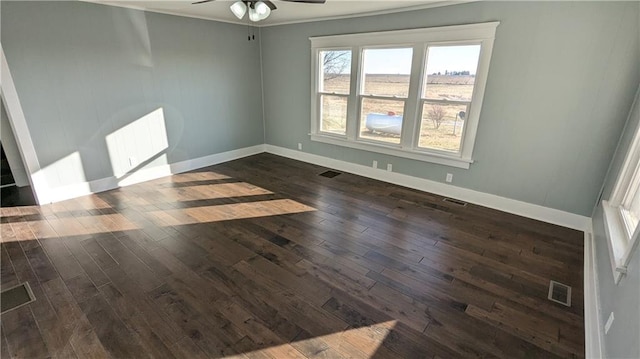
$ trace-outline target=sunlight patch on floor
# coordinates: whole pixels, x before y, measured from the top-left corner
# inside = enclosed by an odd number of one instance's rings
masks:
[[[81,236],[113,232],[130,231],[144,229],[150,222],[160,227],[175,226],[242,219],[282,215],[316,211],[314,208],[289,199],[281,199],[194,207],[179,209],[155,210],[144,212],[138,212],[139,216],[130,219],[120,213],[113,213],[91,214],[96,209],[86,208],[93,204],[103,210],[104,203],[100,201],[90,201],[85,198],[81,200],[73,200],[50,205],[46,209],[34,207],[2,211],[2,217],[6,217],[7,222],[0,223],[0,240],[4,242],[25,241],[47,238]],[[259,193],[273,193],[247,184],[240,183],[241,187],[258,189]],[[27,216],[36,216],[32,220]],[[18,217],[11,221],[10,217]]]
[[[91,216],[82,216],[63,218],[49,219],[48,222],[60,236],[75,236],[101,233],[141,229],[139,226],[129,220],[121,214],[111,214]]]
[[[187,201],[215,199],[238,197],[273,194],[272,192],[250,184],[245,182],[237,182],[233,183],[227,183],[191,186],[178,188],[167,188],[157,191],[163,196],[162,200],[175,201]]]
[[[200,181],[206,181],[217,180],[230,179],[231,177],[211,171],[205,171],[201,172],[190,172],[178,174],[153,180],[149,183],[178,183]]]
[[[315,209],[295,201],[288,199],[279,199],[275,200],[207,206],[170,210],[162,210],[149,212],[149,214],[155,216],[159,225],[164,226],[170,226],[212,222],[241,219],[271,216],[315,211]]]
[[[255,354],[256,357],[260,354],[281,358],[306,358],[301,352],[311,349],[320,356],[325,357],[331,357],[331,353],[349,353],[349,356],[355,358],[373,358],[376,354],[391,330],[395,327],[397,320],[391,320],[389,321],[347,330],[276,346],[271,347],[251,352],[245,354]]]
[[[27,241],[37,239],[94,235],[104,233],[143,230],[150,226],[166,227],[292,214],[316,211],[316,209],[290,199],[271,199],[276,193],[213,171],[204,171],[178,174],[129,187],[125,190],[111,191],[53,203],[41,206],[0,208],[1,242]]]

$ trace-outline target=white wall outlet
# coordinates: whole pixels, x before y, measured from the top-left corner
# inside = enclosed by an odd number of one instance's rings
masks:
[[[137,161],[135,157],[129,157],[129,164],[131,167],[135,167],[137,165]]]
[[[378,167],[378,162],[375,160],[373,160],[373,162],[372,167],[377,169]]]
[[[615,317],[613,312],[612,311],[604,327],[605,333],[606,334],[607,334],[611,327],[614,321]]]
[[[387,171],[392,171],[392,164],[387,164]]]
[[[302,143],[298,143],[298,150],[302,150],[303,146],[302,148]]]
[[[447,183],[451,183],[453,179],[453,175],[451,173],[447,173],[446,177],[446,181]]]

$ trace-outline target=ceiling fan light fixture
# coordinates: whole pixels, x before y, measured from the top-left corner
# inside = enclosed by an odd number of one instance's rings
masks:
[[[258,1],[255,5],[255,9],[258,15],[260,20],[264,20],[265,19],[270,15],[271,9],[266,3],[262,1]]]
[[[254,6],[250,6],[248,10],[249,18],[252,22],[256,22],[261,20],[261,18]]]
[[[230,9],[235,16],[239,19],[242,19],[247,11],[247,7],[246,4],[241,1],[237,1],[230,6]]]

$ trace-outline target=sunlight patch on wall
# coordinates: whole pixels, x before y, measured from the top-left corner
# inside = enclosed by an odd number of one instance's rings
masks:
[[[158,108],[152,112],[117,130],[105,137],[114,175],[119,179],[144,167],[153,161],[160,166],[168,163],[164,152],[168,147],[168,143],[163,108]]]
[[[59,179],[59,183],[52,186],[50,187],[58,187],[61,185],[67,185],[81,183],[85,183],[86,181],[85,173],[80,154],[76,151],[67,156],[62,158],[51,164],[41,169],[40,171],[45,178],[55,181],[55,179]]]
[[[276,200],[208,206],[197,207],[181,209],[156,211],[149,212],[149,214],[156,218],[149,218],[160,226],[171,226],[213,222],[280,215],[315,211],[315,209],[295,201],[288,199],[280,199]]]

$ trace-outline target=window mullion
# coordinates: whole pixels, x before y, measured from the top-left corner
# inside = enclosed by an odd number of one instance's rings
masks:
[[[402,127],[401,140],[401,147],[407,149],[411,149],[415,148],[417,137],[416,132],[419,132],[418,116],[420,112],[418,108],[420,101],[420,89],[422,84],[422,80],[424,68],[425,46],[417,45],[413,45],[413,51],[412,62],[409,89],[407,98],[405,104],[405,109]]]
[[[319,116],[320,108],[320,99],[321,95],[319,94],[320,72],[320,68],[318,59],[319,53],[318,49],[312,49],[312,68],[313,70],[311,78],[311,89],[312,93],[311,104],[311,123],[310,132],[313,134],[319,133],[320,127],[320,120]]]
[[[358,47],[354,47],[352,50],[351,74],[350,89],[347,108],[347,124],[346,133],[347,139],[353,141],[356,139],[357,132],[359,99],[358,98],[361,80],[361,54],[362,50]]]

